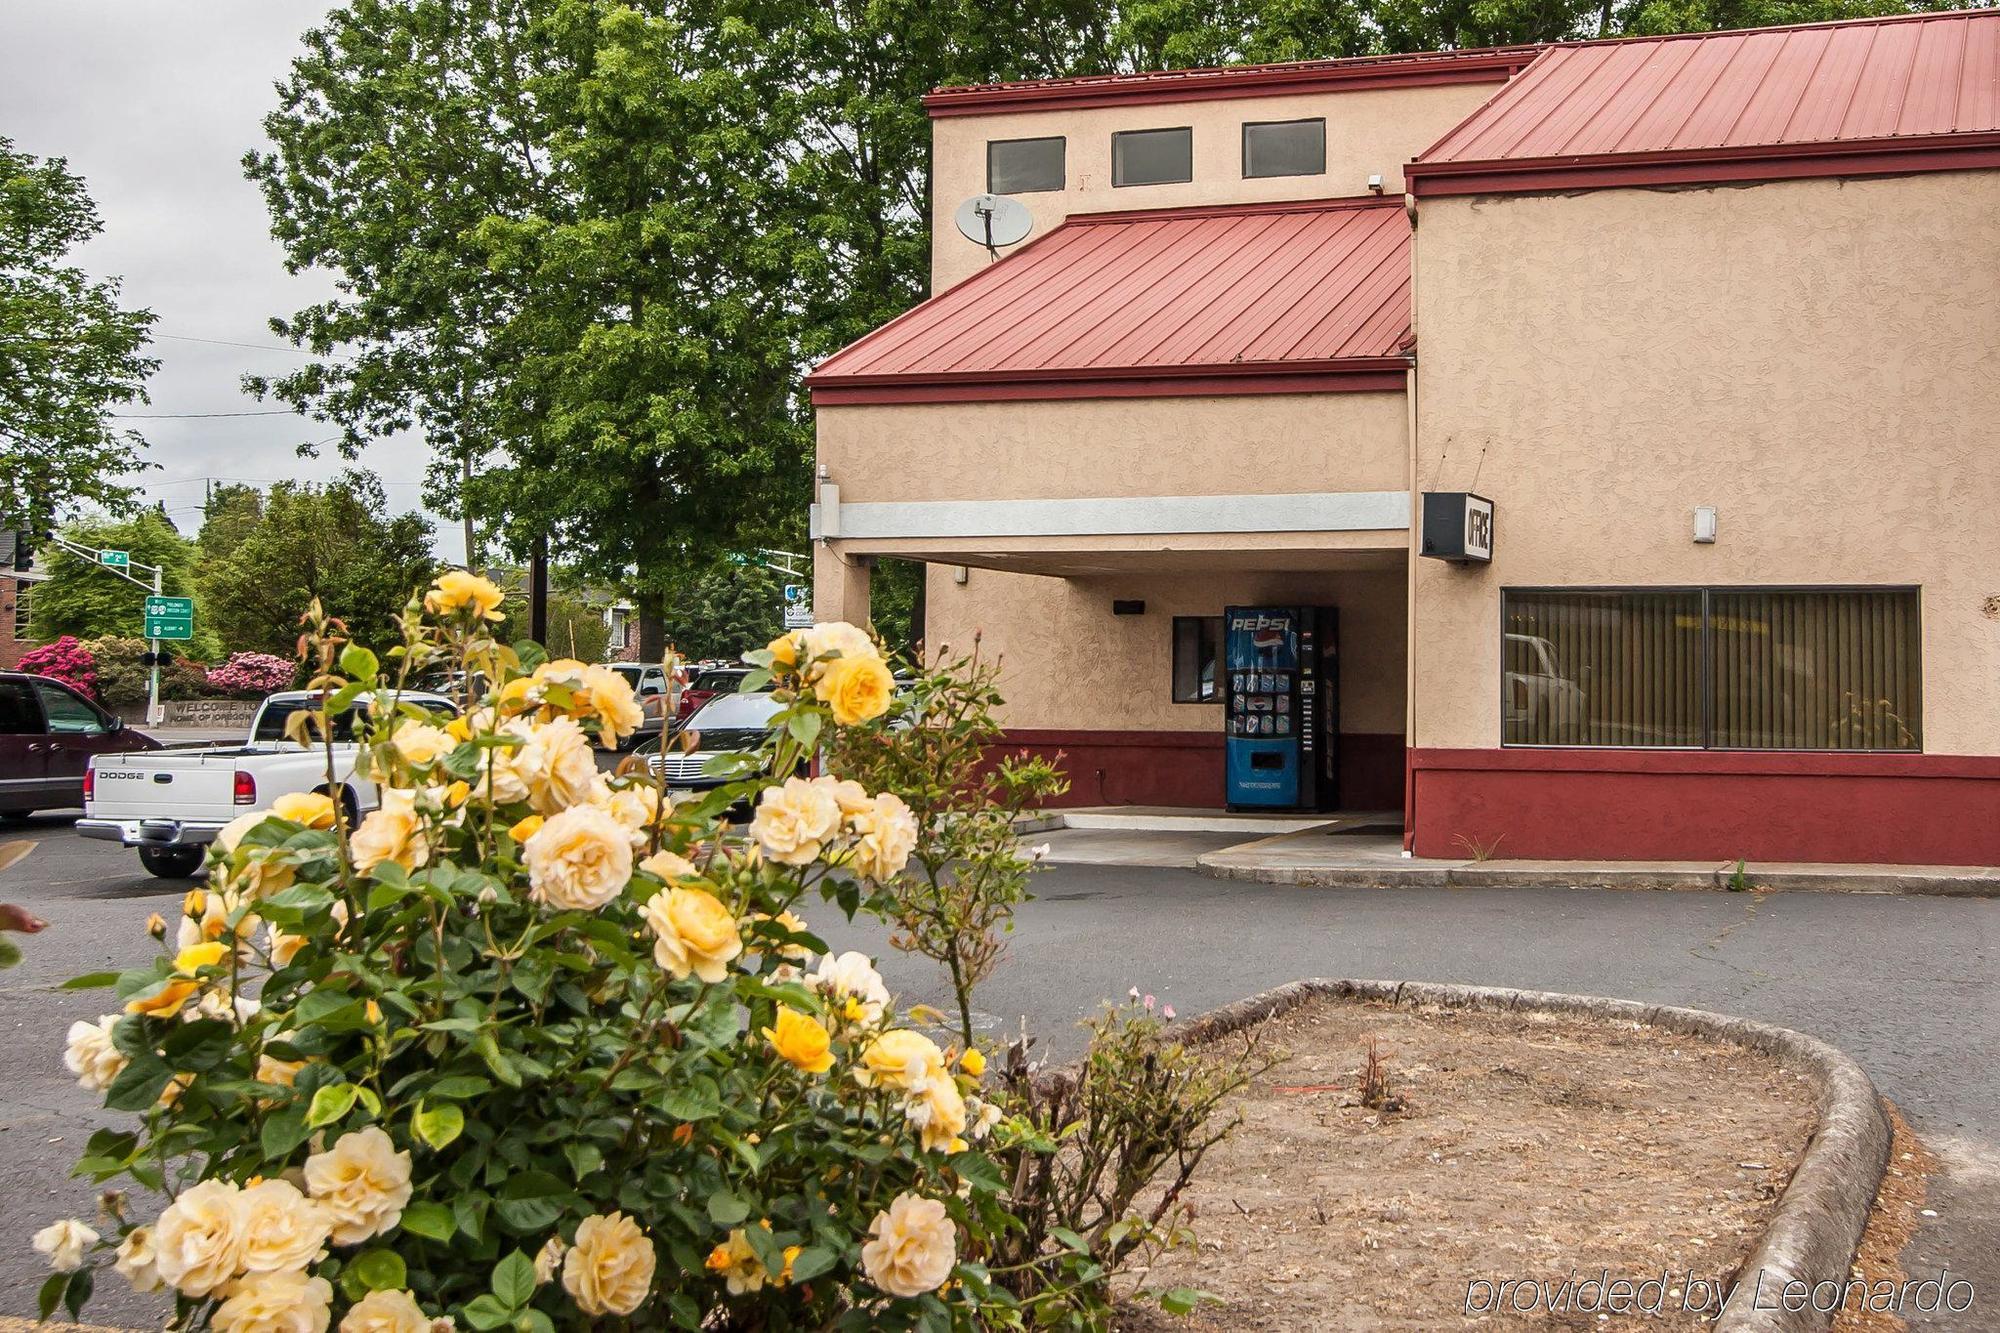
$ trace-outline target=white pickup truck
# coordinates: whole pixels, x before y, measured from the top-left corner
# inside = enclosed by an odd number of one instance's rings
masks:
[[[138,850],[142,865],[154,875],[172,878],[196,875],[204,862],[207,844],[233,819],[253,809],[268,808],[277,797],[290,793],[329,790],[327,754],[323,747],[303,748],[285,737],[286,721],[296,712],[317,707],[316,696],[301,691],[272,694],[262,704],[245,743],[95,756],[84,781],[85,816],[75,826],[82,837],[118,842]],[[336,722],[332,786],[351,820],[380,804],[377,784],[355,771],[359,747],[351,741],[351,712]],[[406,693],[404,700],[441,714],[456,714],[456,705],[442,694]]]

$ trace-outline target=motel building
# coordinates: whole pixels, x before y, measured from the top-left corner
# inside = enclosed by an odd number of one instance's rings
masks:
[[[815,614],[865,623],[872,570],[889,559],[923,562],[925,645],[1002,656],[1008,747],[1065,755],[1073,804],[1397,812],[1416,856],[2000,864],[2000,11],[1668,37],[948,88],[926,98],[934,135],[932,297],[816,368]],[[963,215],[1001,222],[991,249]]]

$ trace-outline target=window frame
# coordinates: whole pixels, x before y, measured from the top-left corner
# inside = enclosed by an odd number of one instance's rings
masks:
[[[1243,122],[1241,128],[1241,170],[1243,179],[1292,179],[1326,175],[1326,117],[1320,116],[1271,121]],[[1319,129],[1319,165],[1316,170],[1304,172],[1262,172],[1254,174],[1250,171],[1250,138],[1252,129],[1288,126],[1294,125],[1317,125]]]
[[[987,139],[986,144],[985,167],[985,189],[987,193],[1007,195],[1049,193],[1058,193],[1067,189],[1067,135],[1035,135],[1005,139]],[[993,168],[993,151],[996,146],[1051,142],[1059,145],[1058,184],[1028,189],[998,190],[995,186]]]
[[[81,693],[52,678],[31,677],[30,684],[44,718],[44,734],[66,736],[99,736],[111,732],[111,715]],[[51,699],[76,705],[93,720],[94,727],[63,727],[58,725],[56,712],[51,706]]]
[[[1175,704],[1210,705],[1220,704],[1223,698],[1222,637],[1222,615],[1190,614],[1170,617],[1169,687],[1170,701]],[[1185,697],[1181,694],[1178,668],[1181,628],[1184,622],[1195,626],[1197,655],[1194,684],[1195,694]],[[1212,664],[1213,693],[1208,697],[1200,697],[1200,651],[1204,646],[1208,651],[1208,659]]]
[[[1923,721],[1926,675],[1923,584],[1867,584],[1863,583],[1675,584],[1502,585],[1498,605],[1496,699],[1501,748],[1524,750],[1607,751],[1692,754],[1711,753],[1738,755],[1777,754],[1904,756],[1927,754]],[[1918,722],[1916,746],[1905,749],[1816,747],[1752,747],[1713,744],[1714,649],[1711,618],[1711,597],[1718,593],[1733,595],[1780,594],[1903,593],[1914,597],[1912,629],[1918,654],[1913,703]],[[1513,595],[1695,594],[1701,599],[1699,703],[1702,743],[1695,745],[1633,745],[1510,741],[1506,739],[1508,599]]]
[[[1116,189],[1129,188],[1144,188],[1163,185],[1192,183],[1194,176],[1193,126],[1189,125],[1159,126],[1112,132],[1111,144],[1112,187]],[[1128,137],[1170,133],[1186,134],[1188,146],[1188,174],[1183,178],[1130,182],[1121,180],[1121,162],[1119,154],[1119,141]]]

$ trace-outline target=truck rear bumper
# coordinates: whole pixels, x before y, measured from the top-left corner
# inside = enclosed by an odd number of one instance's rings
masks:
[[[76,821],[75,828],[79,836],[91,839],[118,842],[128,847],[200,846],[212,842],[224,824],[216,822],[163,819],[112,820],[86,818]]]

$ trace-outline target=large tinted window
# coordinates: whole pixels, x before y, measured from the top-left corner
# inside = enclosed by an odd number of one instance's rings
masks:
[[[86,700],[64,688],[37,680],[35,686],[47,718],[49,731],[57,733],[80,734],[101,734],[107,729],[104,717]]]
[[[1113,186],[1129,186],[1184,182],[1192,180],[1192,133],[1189,127],[1120,132],[1113,135]]]
[[[41,734],[44,730],[44,722],[30,687],[25,681],[0,679],[0,735]]]
[[[1062,190],[1065,184],[1066,140],[1061,137],[995,141],[989,142],[987,156],[987,189],[989,193],[1006,194]]]
[[[1324,174],[1325,169],[1325,122],[1322,118],[1282,122],[1246,123],[1243,128],[1243,175],[1247,178]]]
[[[1510,590],[1505,593],[1502,696],[1503,742],[1510,744],[1697,747],[1754,749],[1914,750],[1920,748],[1921,671],[1918,593],[1913,589],[1713,589],[1652,591]]]

